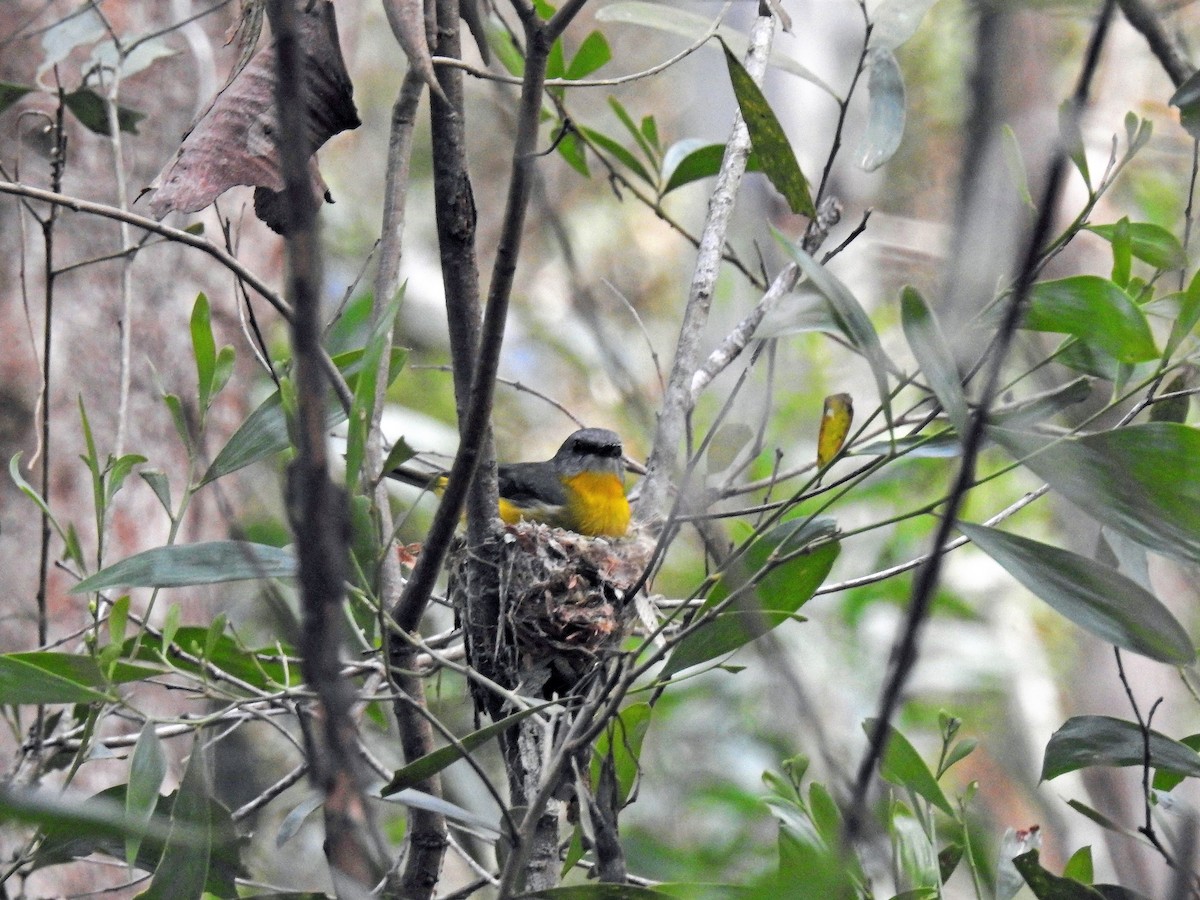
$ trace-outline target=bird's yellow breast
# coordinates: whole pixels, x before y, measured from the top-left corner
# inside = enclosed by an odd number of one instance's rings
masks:
[[[568,494],[565,527],[584,535],[624,536],[627,532],[630,520],[630,509],[621,479],[610,472],[584,472],[563,479]]]

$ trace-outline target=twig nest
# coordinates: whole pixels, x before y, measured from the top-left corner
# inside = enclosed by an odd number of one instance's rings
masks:
[[[636,531],[624,539],[590,537],[539,523],[523,522],[503,527],[500,572],[500,627],[497,660],[522,694],[547,696],[566,693],[608,653],[618,649],[636,612],[629,592],[640,579],[655,548],[653,538]],[[453,598],[458,609],[466,598],[458,595],[465,583],[466,549],[461,545],[452,550],[450,563]]]

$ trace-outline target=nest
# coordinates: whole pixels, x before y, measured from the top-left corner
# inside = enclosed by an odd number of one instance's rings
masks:
[[[654,540],[638,532],[622,539],[591,537],[537,523],[523,522],[503,528],[500,571],[500,634],[495,660],[504,671],[504,680],[527,695],[564,695],[608,655],[618,650],[635,614],[630,589],[639,581],[653,551]],[[451,594],[459,611],[466,609],[466,548],[460,544],[450,552]]]

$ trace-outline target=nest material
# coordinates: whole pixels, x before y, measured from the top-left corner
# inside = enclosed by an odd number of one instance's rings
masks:
[[[623,539],[595,538],[538,523],[522,522],[504,527],[500,574],[501,626],[497,659],[504,661],[510,683],[528,694],[565,694],[606,655],[618,649],[635,612],[629,591],[641,577],[654,549],[653,538],[638,531]],[[467,551],[460,545],[450,552],[451,594],[460,611],[470,599],[465,596]]]

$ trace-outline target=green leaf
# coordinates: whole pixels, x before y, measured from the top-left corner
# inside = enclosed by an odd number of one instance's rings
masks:
[[[63,102],[67,109],[89,130],[99,135],[111,135],[110,123],[106,101],[98,94],[89,88],[81,88],[63,96]],[[118,128],[122,132],[137,134],[137,125],[142,119],[146,118],[146,114],[123,106],[118,106],[117,111]]]
[[[483,745],[521,720],[554,704],[547,703],[517,712],[461,738],[458,746],[450,745],[435,750],[397,770],[390,781],[381,789],[380,796],[387,797],[400,791],[414,786],[444,769],[462,757],[464,752],[470,752]]]
[[[125,810],[127,821],[148,826],[155,812],[161,787],[167,770],[167,763],[161,742],[156,733],[154,723],[148,720],[143,727],[136,744],[131,762],[125,801]],[[125,837],[125,860],[131,867],[136,863],[142,837],[141,833],[131,833]]]
[[[1018,195],[1025,207],[1036,212],[1036,204],[1033,199],[1029,188],[1028,173],[1021,150],[1020,144],[1011,126],[1005,123],[1000,130],[1006,165]]]
[[[245,840],[238,837],[228,812],[215,801],[208,800],[209,827],[199,827],[178,819],[170,820],[177,794],[158,798],[156,810],[148,828],[129,820],[125,812],[127,785],[119,784],[87,799],[45,798],[37,794],[0,792],[0,817],[41,824],[45,831],[45,838],[30,864],[32,869],[63,863],[100,853],[119,859],[123,856],[125,836],[142,835],[136,867],[151,872],[159,866],[165,844],[169,840],[181,848],[199,851],[211,846],[206,891],[218,897],[237,897],[235,878],[249,875],[240,864],[240,852]]]
[[[624,807],[631,795],[640,770],[639,765],[642,744],[650,723],[653,708],[647,703],[635,703],[623,709],[611,720],[597,738],[591,760],[591,776],[593,787],[599,783],[601,765],[611,756],[618,786],[618,802]]]
[[[1045,781],[1079,769],[1098,766],[1127,767],[1144,765],[1144,739],[1142,730],[1136,723],[1105,716],[1077,716],[1068,720],[1051,737],[1045,750],[1040,780]],[[1149,763],[1156,769],[1190,777],[1200,777],[1200,753],[1184,744],[1151,730],[1149,742]]]
[[[914,747],[899,731],[889,725],[885,749],[880,768],[881,777],[893,784],[908,789],[950,815],[955,815],[954,810],[931,771]],[[874,730],[876,720],[868,719],[864,724],[864,729],[869,733]]]
[[[0,702],[13,705],[24,704],[84,703],[113,700],[107,691],[111,683],[131,682],[160,675],[162,670],[118,662],[108,674],[89,656],[43,651],[0,654]]]
[[[627,110],[615,96],[609,95],[608,104],[619,120],[634,139],[647,159],[653,164],[657,159],[655,148],[650,143]]]
[[[913,885],[917,890],[935,888],[940,884],[940,870],[936,851],[921,823],[900,804],[894,804],[889,823],[889,829],[896,852],[896,859],[907,883]]]
[[[1185,780],[1185,775],[1160,769],[1154,775],[1152,786],[1157,791],[1169,792]],[[1180,739],[1180,743],[1196,751],[1200,751],[1200,734],[1194,734]]]
[[[280,392],[276,390],[252,412],[216,456],[198,486],[203,486],[221,477],[287,449],[291,444]],[[352,392],[356,389],[363,362],[363,350],[354,350],[335,356],[333,361],[343,373]],[[394,347],[390,354],[389,384],[402,369],[408,352]],[[340,405],[332,403],[326,413],[325,427],[329,430],[347,419],[347,415]]]
[[[298,684],[303,679],[298,665],[293,661],[290,665],[278,658],[293,652],[285,645],[281,649],[274,646],[256,649],[249,648],[230,634],[220,634],[214,644],[210,642],[210,629],[204,626],[176,626],[170,633],[175,650],[168,643],[167,648],[149,646],[144,642],[136,648],[137,660],[158,660],[161,655],[169,658],[172,667],[202,677],[211,677],[210,665],[259,690],[274,691]],[[126,642],[123,652],[131,657],[135,650],[132,637]],[[164,626],[164,636],[170,630]]]
[[[907,286],[902,290],[901,303],[903,330],[924,377],[956,430],[961,434],[966,431],[968,411],[957,366],[952,352],[932,310],[915,288]]]
[[[726,149],[724,144],[710,143],[698,138],[690,138],[679,141],[668,148],[663,158],[662,173],[665,182],[659,196],[664,196],[679,187],[718,174]],[[746,163],[746,172],[762,172],[762,167],[757,153],[752,151]]]
[[[265,578],[288,578],[296,575],[296,560],[291,553],[280,548],[241,541],[214,541],[187,545],[173,545],[147,550],[113,564],[78,583],[71,589],[71,593],[84,593],[118,586],[163,588]]]
[[[231,345],[224,345],[219,350],[217,356],[212,379],[211,394],[214,397],[221,392],[228,383],[232,375],[237,353]]]
[[[108,624],[111,642],[118,645],[124,642],[127,623],[130,598],[128,594],[124,594],[113,603],[108,620]]]
[[[590,171],[587,164],[584,143],[576,132],[572,130],[565,134],[557,142],[556,149],[560,156],[574,169],[581,175],[586,178],[590,177]]]
[[[713,23],[710,18],[687,11],[676,6],[632,0],[615,2],[599,9],[596,14],[596,21],[637,25],[679,35],[695,40],[710,33]],[[835,99],[839,99],[835,91],[814,73],[783,53],[777,51],[771,53],[768,61],[771,66],[810,82]],[[744,57],[750,45],[747,37],[729,26],[721,25],[715,35],[739,57]]]
[[[605,36],[599,31],[592,31],[580,45],[567,68],[564,77],[570,80],[577,80],[582,79],[593,73],[611,60],[612,56],[611,50]]]
[[[1110,240],[1112,247],[1113,258],[1112,281],[1123,289],[1128,289],[1132,272],[1132,250],[1129,219],[1123,217],[1114,227]]]
[[[807,179],[801,170],[791,145],[761,90],[727,46],[723,45],[732,86],[752,143],[767,177],[788,203],[792,212],[815,219],[816,213]]]
[[[777,230],[771,229],[775,236],[807,278],[825,297],[841,332],[858,352],[868,361],[874,377],[889,432],[893,430],[893,422],[890,392],[888,386],[888,373],[896,371],[896,367],[884,351],[876,331],[867,314],[849,289],[824,266],[819,264],[801,248],[789,241]]]
[[[22,475],[20,471],[20,462],[23,452],[19,451],[10,458],[9,467],[10,477],[19,490],[37,506],[40,512],[44,514],[60,536],[66,540],[62,529],[52,514],[46,501],[40,494]]]
[[[1185,369],[1164,386],[1161,393],[1165,395],[1177,394],[1166,399],[1156,401],[1151,408],[1149,417],[1151,422],[1162,422],[1185,423],[1189,415],[1191,399],[1187,391],[1192,385],[1193,379],[1191,369]]]
[[[213,843],[207,779],[203,757],[203,742],[198,737],[193,743],[192,752],[171,812],[172,830],[148,889],[139,896],[139,900],[172,900],[185,897],[200,897],[206,889]]]
[[[163,472],[155,470],[150,471],[144,470],[139,472],[140,477],[148,484],[169,516],[173,515],[169,480]]]
[[[21,98],[35,89],[33,87],[11,83],[4,82],[0,82],[0,113],[2,113]]]
[[[1030,295],[1030,304],[1021,327],[1032,330],[1070,334],[1110,354],[1120,361],[1132,363],[1157,358],[1158,352],[1144,314],[1122,289],[1111,281],[1097,276],[1084,275],[1035,284]]]
[[[1085,884],[1091,884],[1094,878],[1091,846],[1085,846],[1078,849],[1070,858],[1064,867],[1063,876]]]
[[[1073,102],[1069,99],[1060,104],[1058,111],[1058,120],[1060,136],[1063,146],[1069,157],[1080,173],[1086,186],[1091,190],[1091,182],[1085,147],[1080,127],[1079,118]]]
[[[580,126],[579,130],[589,141],[610,154],[634,174],[652,187],[656,187],[654,179],[639,159],[630,151],[614,139],[594,129]]]
[[[190,319],[190,329],[194,356],[198,378],[199,406],[201,411],[207,411],[210,402],[216,361],[216,346],[211,327],[211,315],[208,299],[202,291],[197,295]]]
[[[868,93],[869,99],[867,125],[860,141],[857,155],[860,167],[867,172],[875,171],[892,158],[899,147],[904,133],[906,117],[904,80],[895,57],[890,49],[874,48],[868,52],[868,63],[870,70],[868,81]]]
[[[365,456],[370,422],[376,399],[376,389],[379,368],[390,339],[404,294],[402,287],[391,299],[381,313],[366,341],[352,400],[346,452],[347,482],[355,482],[359,476]]]
[[[1178,238],[1171,232],[1157,224],[1142,222],[1131,222],[1124,219],[1114,224],[1085,226],[1089,230],[1112,243],[1127,228],[1129,249],[1133,256],[1157,269],[1170,270],[1182,268],[1187,265],[1187,254]]]
[[[1040,866],[1038,850],[1031,850],[1012,859],[1013,864],[1039,900],[1104,900],[1103,895],[1093,888],[1068,878],[1057,877]]]
[[[738,602],[717,615],[715,619],[695,629],[676,645],[661,672],[663,678],[735,650],[791,618],[825,580],[840,550],[838,542],[829,539],[836,531],[836,523],[829,519],[816,519],[811,522],[802,519],[781,523],[757,538],[746,553],[744,564],[753,593],[746,590],[746,582],[740,584]],[[697,613],[702,615],[724,601],[733,591],[720,584]]]
[[[939,872],[942,884],[945,884],[953,874],[960,862],[964,854],[964,847],[957,843],[950,843],[938,853]]]
[[[1045,436],[990,428],[988,433],[1073,504],[1109,527],[1118,530],[1155,552],[1200,563],[1200,465],[1200,430],[1175,423],[1149,423],[1052,443]]]
[[[1166,663],[1185,666],[1195,660],[1195,649],[1186,631],[1156,597],[1115,569],[1075,553],[994,529],[960,522],[958,528],[1029,590],[1065,617],[1109,643]]]
[[[1200,271],[1198,271],[1181,297],[1179,311],[1173,323],[1164,352],[1164,358],[1171,358],[1184,339],[1192,333],[1200,319]]]

